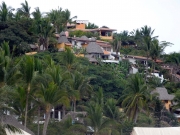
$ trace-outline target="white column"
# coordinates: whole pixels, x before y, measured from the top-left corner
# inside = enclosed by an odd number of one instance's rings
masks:
[[[61,111],[58,111],[58,120],[61,121]]]

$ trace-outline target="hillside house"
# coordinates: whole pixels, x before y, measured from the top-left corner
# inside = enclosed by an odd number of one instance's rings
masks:
[[[63,51],[66,47],[71,48],[72,46],[72,45],[68,40],[66,36],[65,32],[61,32],[58,39],[58,44],[56,46],[58,49],[58,51]]]
[[[156,96],[160,99],[158,100],[161,100],[164,105],[164,106],[169,112],[171,110],[172,104],[172,100],[173,100],[175,96],[170,94],[168,94],[167,89],[164,87],[158,87],[153,91],[152,90],[151,94],[157,93],[158,95]]]
[[[117,30],[115,29],[111,29],[107,27],[102,27],[94,29],[86,29],[86,24],[89,22],[86,20],[76,20],[75,23],[71,24],[68,23],[67,26],[68,31],[74,31],[79,30],[88,32],[97,33],[99,34],[100,39],[107,40],[113,40],[113,32]]]

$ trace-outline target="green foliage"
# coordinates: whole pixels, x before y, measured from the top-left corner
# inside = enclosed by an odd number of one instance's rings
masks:
[[[29,43],[33,43],[35,40],[34,35],[30,32],[29,28],[31,27],[32,23],[32,21],[30,20],[20,20],[22,21],[14,22],[16,21],[6,22],[0,22],[0,32],[1,36],[0,39],[0,43],[3,43],[4,41],[9,42],[9,44],[11,52],[12,52],[14,48],[14,55],[21,55],[25,53],[26,52],[30,51]]]
[[[95,29],[99,27],[93,23],[91,23],[89,22],[86,26],[85,28],[88,29]]]
[[[79,30],[75,31],[71,31],[69,34],[70,37],[74,37],[74,36],[78,37],[85,36],[89,38],[96,37],[98,40],[99,38],[99,37],[98,33],[87,32]]]
[[[155,127],[161,127],[161,112],[163,108],[162,104],[160,100],[156,99],[155,107],[154,111],[155,123]]]
[[[123,95],[119,99],[122,104],[122,105],[124,108],[126,113],[130,120],[135,122],[135,124],[138,116],[138,113],[142,108],[147,107],[147,103],[148,99],[152,99],[151,98],[150,92],[147,86],[143,77],[139,73],[135,73],[137,74],[131,76],[128,81],[130,81],[129,82],[126,87],[127,88],[123,91]]]

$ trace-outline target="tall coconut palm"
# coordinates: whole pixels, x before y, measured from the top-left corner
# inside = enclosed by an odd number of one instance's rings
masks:
[[[30,10],[31,8],[26,0],[25,1],[25,3],[21,3],[21,8],[18,8],[17,10],[23,17],[30,18],[30,13],[31,15]]]
[[[11,125],[4,122],[4,120],[6,116],[5,113],[7,109],[12,110],[10,109],[9,108],[9,107],[7,103],[11,102],[10,101],[8,94],[9,95],[10,95],[9,88],[6,84],[6,86],[3,85],[3,87],[0,86],[0,134],[5,135],[9,134],[7,132],[7,131],[13,133],[21,133],[20,129],[17,128]]]
[[[29,102],[29,98],[31,90],[32,81],[35,75],[35,71],[34,69],[35,65],[34,61],[34,57],[30,56],[25,56],[23,59],[22,63],[22,67],[21,71],[23,75],[23,79],[26,85],[26,101],[25,116],[24,128],[26,131],[27,119],[27,115]]]
[[[54,27],[56,33],[59,33],[61,31],[62,23],[62,8],[57,7],[59,8],[55,10],[51,10],[48,14],[47,12],[47,15]]]
[[[112,99],[108,99],[105,104],[104,107],[104,114],[105,116],[110,118],[114,120],[118,120],[119,118],[119,113],[120,115],[119,111],[119,107],[117,107],[117,101],[116,100],[111,98]]]
[[[23,87],[19,87],[17,88],[16,88],[14,93],[12,95],[13,103],[12,101],[11,105],[13,108],[13,110],[18,117],[19,115],[19,120],[22,121],[23,126],[24,124],[25,113],[26,101],[26,91]]]
[[[71,13],[68,9],[64,9],[66,10],[62,11],[62,17],[63,21],[62,25],[64,30],[68,29],[67,28],[66,25],[67,27],[67,23],[71,23],[70,24],[74,22],[73,20],[77,18],[77,16],[75,16],[71,17]]]
[[[90,23],[90,22],[86,25],[86,29],[95,29],[99,27],[93,23]]]
[[[89,79],[84,77],[81,73],[77,72],[74,72],[74,74],[72,76],[70,84],[70,99],[72,100],[74,108],[75,109],[73,109],[75,113],[76,111],[76,101],[81,99],[84,98],[89,95],[92,89],[92,88],[89,84]]]
[[[15,84],[15,82],[20,79],[16,79],[21,77],[20,72],[18,69],[19,61],[17,61],[17,62],[12,59],[10,52],[10,50],[8,42],[4,42],[1,44],[0,51],[0,64],[1,62],[0,67],[0,88],[5,86],[7,85],[11,85],[11,86]]]
[[[8,7],[4,1],[3,1],[1,5],[0,6],[0,21],[4,22],[8,20],[10,17],[11,15],[11,18],[13,13],[12,12],[14,9],[10,7]]]
[[[129,45],[130,38],[131,38],[128,32],[129,31],[121,31],[123,32],[114,34],[113,47],[116,52],[117,55],[118,53],[119,52],[121,47],[123,46],[121,45]]]
[[[112,121],[108,118],[103,116],[103,110],[101,106],[99,104],[95,103],[90,103],[87,109],[88,118],[90,121],[90,123],[89,123],[91,127],[92,127],[94,131],[94,135],[99,135],[103,134],[101,135],[108,133],[109,129],[110,131],[111,126],[110,126]]]
[[[35,11],[33,12],[32,13],[33,18],[36,20],[40,20],[42,18],[43,12],[42,14],[39,8],[39,7],[35,8]]]
[[[68,48],[67,47],[63,53],[62,60],[61,60],[64,66],[67,71],[73,71],[75,69],[76,65],[76,58],[74,54],[73,54],[71,49]]]
[[[150,92],[142,76],[138,73],[136,74],[131,76],[128,84],[126,89],[123,91],[123,95],[120,97],[120,101],[122,101],[122,106],[124,107],[125,111],[128,116],[130,120],[134,121],[134,123],[136,123],[138,115],[139,112],[142,108],[147,106],[147,100],[152,98],[149,97],[151,97]]]
[[[141,33],[139,29],[134,30],[136,29],[134,29],[131,33],[130,31],[130,35],[132,39],[138,47],[139,49],[141,47],[142,39]]]
[[[39,100],[39,101],[44,108],[45,110],[46,118],[45,116],[45,121],[43,129],[43,135],[46,135],[47,127],[49,122],[51,109],[52,109],[54,105],[55,106],[59,104],[64,103],[68,104],[67,98],[66,97],[66,93],[58,88],[57,84],[56,84],[53,82],[46,81],[46,84],[42,84],[41,82],[40,86],[41,84],[41,87],[39,91],[37,91],[37,96]]]
[[[178,53],[174,52],[174,53],[169,54],[165,60],[165,62],[175,64],[178,68],[180,65],[180,53]]]
[[[146,24],[144,27],[141,27],[141,31],[140,31],[142,39],[142,45],[144,48],[146,52],[146,58],[147,56],[146,65],[146,79],[147,81],[148,67],[148,60],[150,56],[150,51],[152,47],[153,41],[153,40],[157,39],[158,36],[154,36],[153,38],[153,35],[155,30],[152,30],[150,26],[149,28]]]
[[[49,45],[49,38],[53,36],[54,29],[53,28],[51,25],[50,20],[47,18],[41,18],[43,19],[36,20],[33,25],[32,28],[33,26],[33,32],[37,35],[38,39],[39,45],[43,45],[44,50],[47,50]]]

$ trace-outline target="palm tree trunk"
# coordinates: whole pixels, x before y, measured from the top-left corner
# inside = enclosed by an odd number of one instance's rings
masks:
[[[40,127],[39,126],[40,114],[40,105],[38,108],[38,135],[39,135]]]
[[[27,119],[28,105],[28,101],[30,89],[30,82],[28,85],[27,91],[26,102],[25,115],[24,128],[25,132],[26,131],[27,123]]]
[[[64,104],[62,108],[63,110],[62,118],[64,118],[65,114],[65,107]]]
[[[147,54],[146,65],[146,70],[145,81],[147,82],[148,69],[148,62],[149,56]]]
[[[46,112],[45,118],[45,122],[43,128],[43,134],[41,135],[46,135],[48,123],[49,123],[50,115],[50,110],[52,109],[48,108]]]
[[[135,125],[136,124],[138,116],[138,109],[136,109],[134,121]]]
[[[76,100],[74,100],[74,112],[76,112]]]

